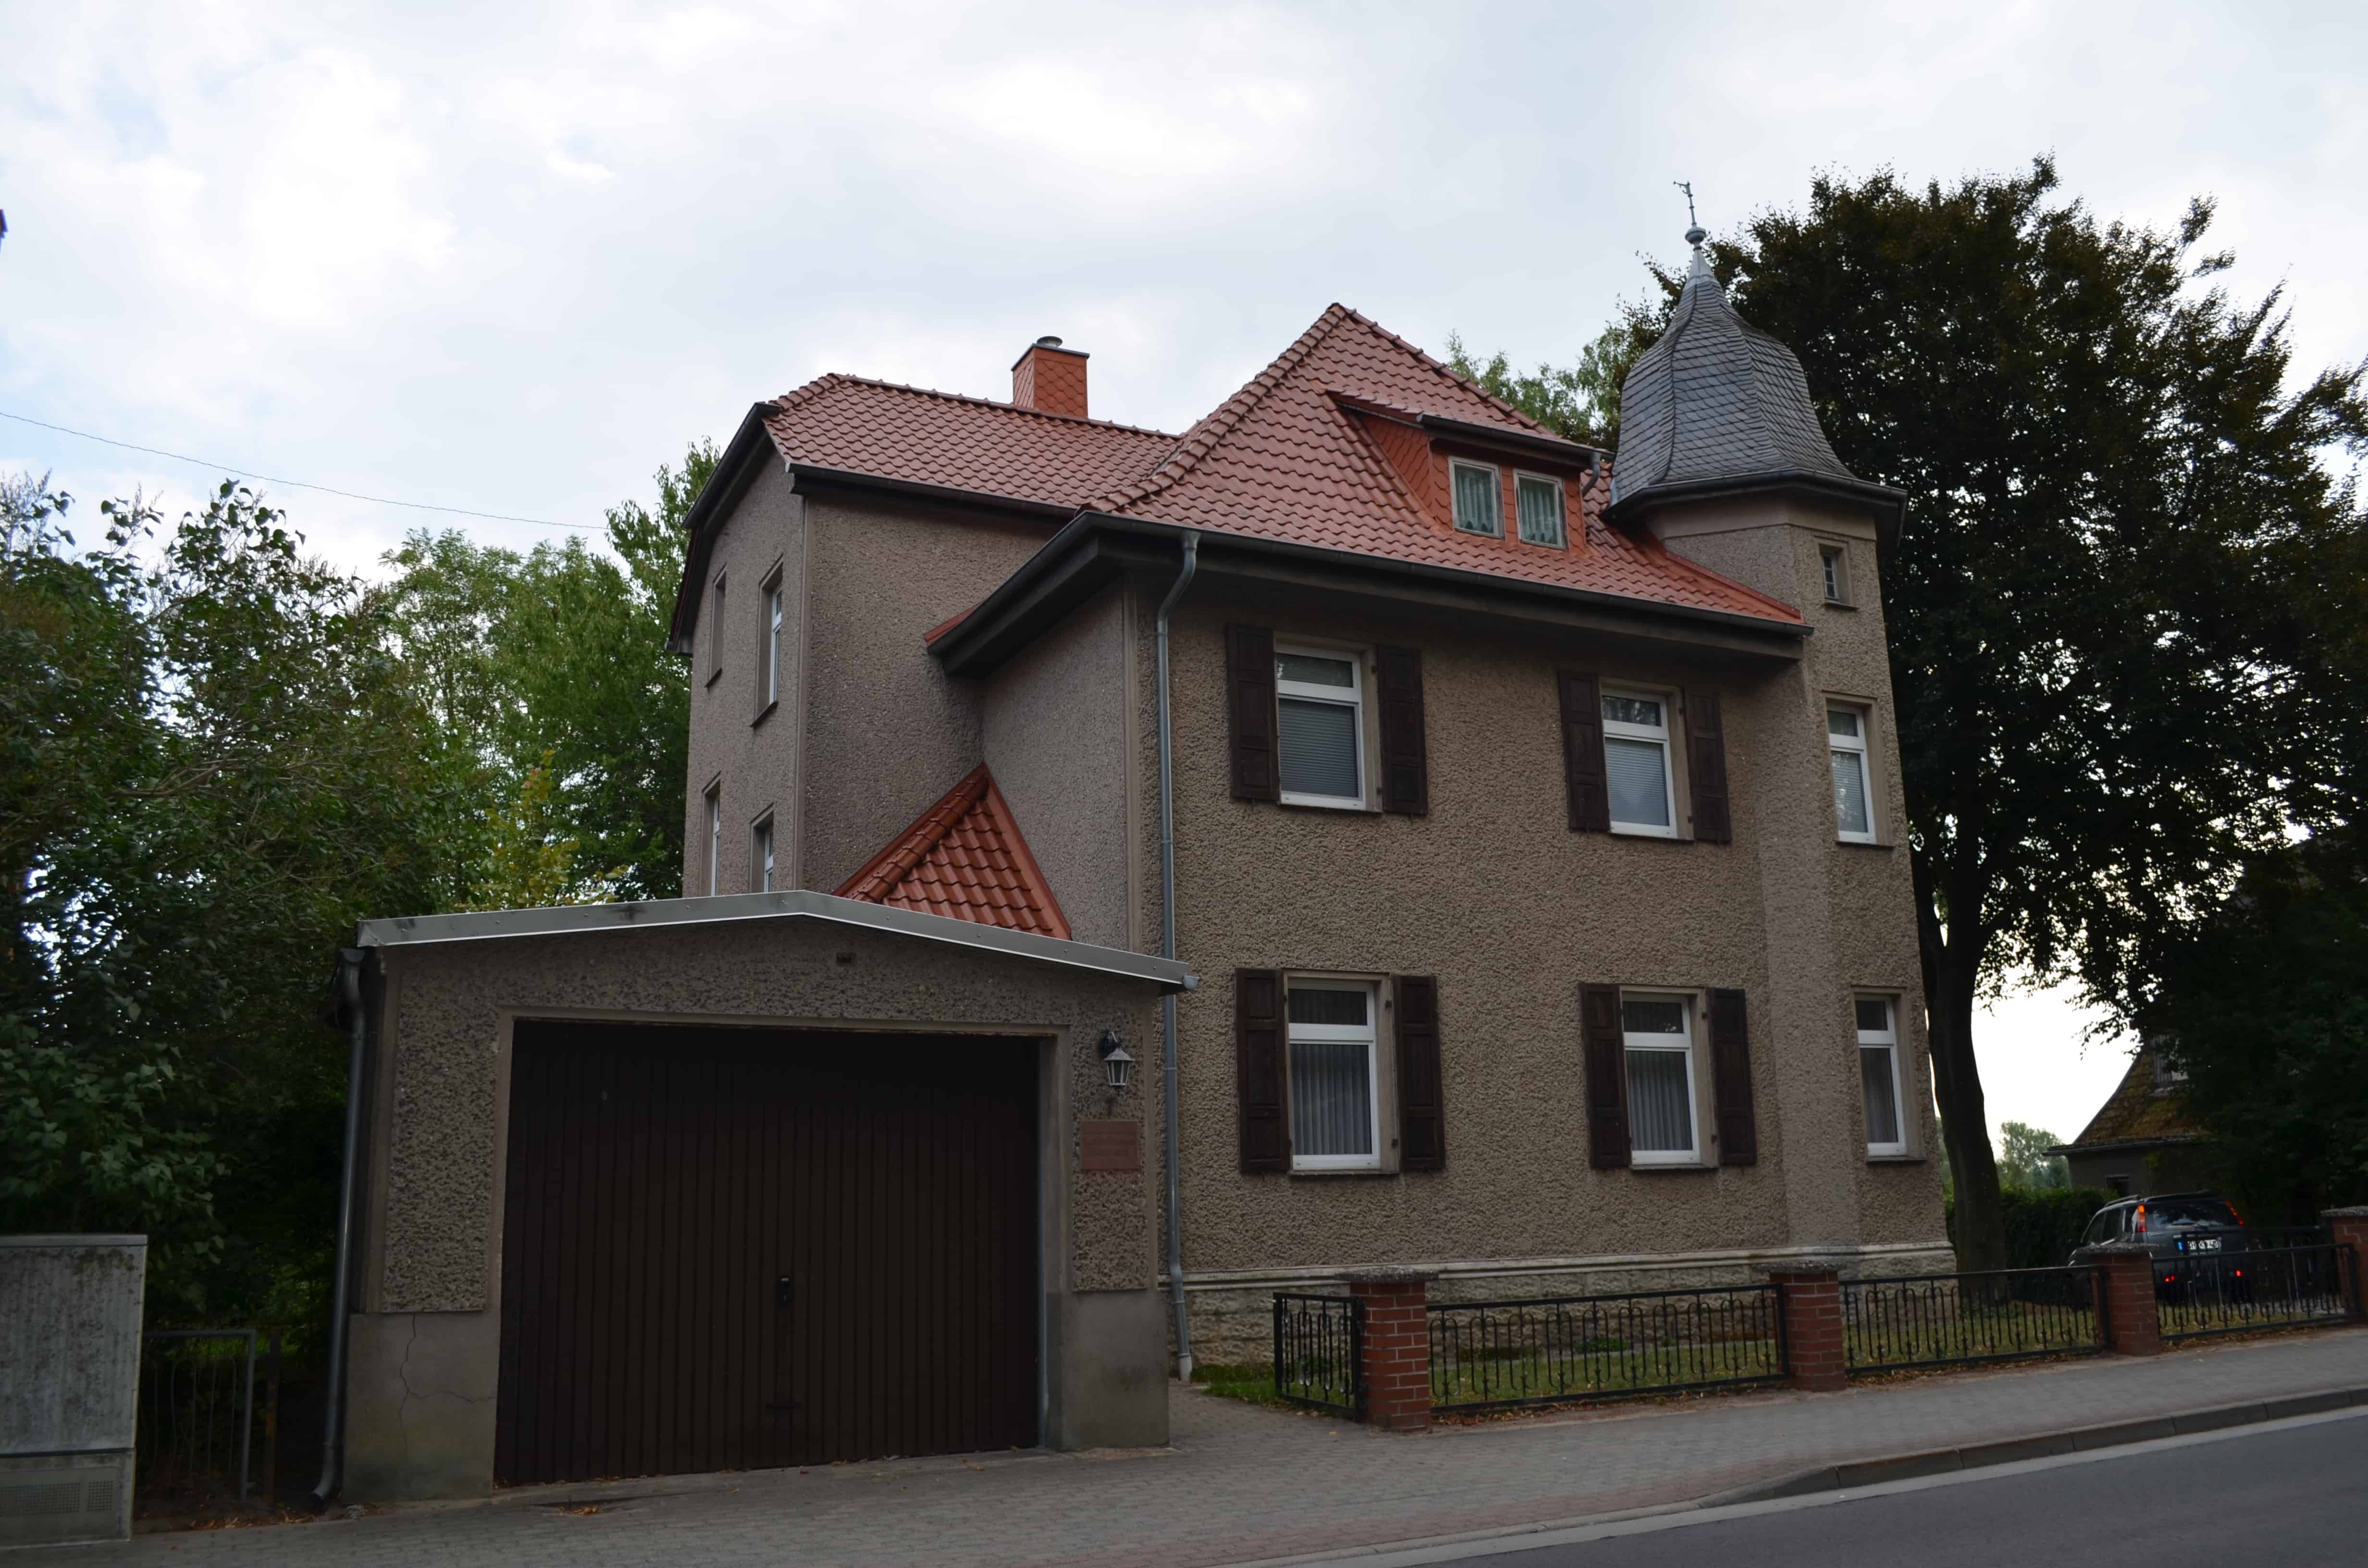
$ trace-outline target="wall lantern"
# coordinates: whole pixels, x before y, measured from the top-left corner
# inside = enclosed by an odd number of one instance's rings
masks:
[[[1123,1091],[1129,1085],[1134,1059],[1124,1048],[1115,1030],[1105,1030],[1098,1043],[1098,1051],[1104,1068],[1108,1086],[1113,1091]]]

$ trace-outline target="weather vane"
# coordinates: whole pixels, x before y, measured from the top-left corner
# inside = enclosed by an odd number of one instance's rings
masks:
[[[1689,243],[1698,247],[1706,236],[1706,233],[1701,226],[1696,216],[1694,196],[1690,181],[1679,180],[1671,182],[1685,194],[1689,210],[1689,228],[1685,236]]]

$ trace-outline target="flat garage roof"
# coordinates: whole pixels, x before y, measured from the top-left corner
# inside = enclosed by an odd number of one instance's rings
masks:
[[[358,946],[381,948],[767,920],[806,920],[857,926],[1144,982],[1172,992],[1197,990],[1199,981],[1181,961],[830,895],[805,889],[772,892],[364,920],[358,927]]]

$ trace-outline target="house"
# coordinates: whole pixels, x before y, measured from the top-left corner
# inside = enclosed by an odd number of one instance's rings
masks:
[[[1162,1442],[1170,1369],[1265,1358],[1270,1296],[1381,1262],[1434,1270],[1440,1296],[1531,1296],[1743,1280],[1756,1265],[1814,1253],[1869,1272],[1948,1267],[1879,584],[1902,501],[1836,460],[1790,351],[1738,320],[1698,255],[1669,330],[1629,376],[1616,456],[1557,437],[1356,312],[1334,305],[1236,393],[1179,437],[1092,417],[1087,356],[1047,336],[1019,355],[1008,403],[831,375],[750,409],[697,506],[672,635],[694,677],[683,900],[377,923],[366,928],[366,1170],[354,1241],[350,1465],[356,1495],[462,1494],[502,1483],[1044,1442],[1058,1447]]]
[[[2066,1158],[2072,1187],[2108,1189],[2119,1195],[2191,1190],[2210,1185],[2204,1160],[2206,1135],[2188,1118],[2176,1092],[2185,1077],[2150,1045],[2141,1044],[2118,1086],[2075,1140],[2046,1152]]]

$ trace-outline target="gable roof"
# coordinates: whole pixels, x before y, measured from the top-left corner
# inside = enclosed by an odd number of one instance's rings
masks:
[[[1070,937],[1070,927],[987,767],[982,764],[837,889],[837,896],[1063,938]]]
[[[2136,1142],[2192,1141],[2204,1135],[2187,1117],[2178,1096],[2157,1086],[2156,1061],[2152,1049],[2141,1047],[2135,1054],[2123,1078],[2084,1130],[2070,1144],[2059,1146],[2075,1152],[2095,1147]]]
[[[1800,361],[1785,345],[1739,318],[1713,274],[1696,232],[1690,274],[1666,331],[1634,364],[1622,383],[1615,503],[1622,515],[1664,494],[1689,494],[1743,482],[1801,482],[1895,508],[1900,494],[1858,478],[1837,457],[1817,418]]]
[[[1561,550],[1462,532],[1419,506],[1351,412],[1360,404],[1435,425],[1432,433],[1484,441],[1494,431],[1531,455],[1552,443],[1580,461],[1592,455],[1473,387],[1430,357],[1346,306],[1334,304],[1274,362],[1184,435],[1156,469],[1095,499],[1092,510],[1233,535],[1337,550],[1499,577],[1800,624],[1800,611],[1668,552],[1656,540],[1623,534],[1600,521],[1608,493],[1599,476],[1577,482],[1584,534]]]
[[[763,415],[766,429],[780,456],[800,468],[832,470],[1073,509],[1111,487],[1148,473],[1176,445],[1175,436],[1124,425],[1039,411],[989,400],[830,373],[774,400]]]

